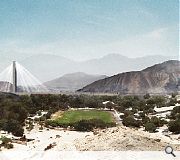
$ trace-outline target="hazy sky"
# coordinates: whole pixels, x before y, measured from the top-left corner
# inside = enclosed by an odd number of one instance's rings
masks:
[[[0,58],[7,57],[15,59],[21,58],[35,54],[53,54],[62,56],[77,60],[82,60],[99,57],[112,53],[118,53],[130,57],[136,57],[148,55],[153,55],[157,54],[171,56],[177,56],[179,53],[179,0],[0,0]]]

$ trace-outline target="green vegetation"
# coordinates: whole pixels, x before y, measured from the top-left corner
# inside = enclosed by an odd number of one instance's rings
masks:
[[[0,148],[3,147],[9,149],[13,148],[12,140],[11,139],[4,136],[3,135],[0,139],[0,141],[2,141],[1,145],[0,143]]]
[[[93,129],[94,128],[103,128],[113,126],[115,126],[115,124],[112,116],[111,113],[105,111],[93,110],[72,110],[68,111],[65,111],[62,116],[63,117],[58,118],[55,120],[48,120],[46,123],[47,125],[64,127],[68,127],[68,126],[72,127],[77,130],[84,131],[88,131]]]
[[[139,120],[135,120],[133,116],[130,115],[124,118],[122,123],[124,123],[122,124],[128,127],[140,127],[141,125],[141,121]]]
[[[165,122],[160,119],[154,118],[150,119],[148,116],[149,114],[154,113],[154,107],[161,107],[175,104],[177,101],[174,94],[171,99],[166,98],[163,96],[152,96],[148,94],[144,96],[124,96],[116,95],[112,96],[88,95],[70,95],[58,94],[60,95],[46,94],[19,95],[0,93],[0,130],[8,131],[17,136],[22,136],[24,131],[23,128],[25,125],[25,121],[28,115],[35,115],[37,112],[40,116],[40,110],[48,111],[48,115],[44,116],[37,120],[37,122],[41,121],[45,121],[50,118],[52,114],[58,111],[65,111],[63,117],[55,121],[47,121],[46,124],[50,124],[51,126],[55,126],[62,125],[64,128],[73,123],[73,128],[78,127],[78,123],[86,124],[87,122],[91,127],[90,121],[94,123],[97,121],[98,125],[92,124],[97,128],[99,124],[104,123],[108,126],[115,125],[111,115],[109,116],[110,113],[105,112],[101,112],[95,111],[97,113],[92,113],[90,110],[86,116],[87,111],[83,111],[83,113],[77,112],[72,113],[68,111],[69,107],[74,108],[83,108],[87,107],[96,109],[103,108],[114,109],[125,114],[121,117],[124,125],[134,127],[145,126],[146,123],[153,123],[157,127],[162,126]],[[179,123],[176,123],[180,117],[180,111],[179,107],[175,107],[169,117],[172,121],[169,125],[169,129],[172,131],[173,122],[177,127]],[[26,128],[30,131],[33,127],[32,123],[27,124]],[[110,103],[110,102],[103,106],[103,101],[109,101],[114,102],[114,104]],[[140,114],[135,116],[134,114]],[[81,118],[85,116],[85,119]],[[77,123],[75,126],[75,122]]]
[[[172,133],[179,134],[180,132],[180,107],[179,106],[175,106],[177,107],[174,107],[172,111],[170,116],[169,117],[171,120],[168,125],[168,127],[169,131],[174,132]]]
[[[132,96],[124,96],[118,103],[119,106],[116,107],[117,110],[124,113],[124,115],[121,115],[120,118],[122,118],[122,124],[128,127],[135,127],[139,128],[140,126],[144,126],[146,130],[150,132],[154,132],[158,126],[159,127],[160,127],[167,123],[166,121],[154,116],[150,119],[148,116],[149,114],[154,113],[154,107],[159,107],[166,106],[168,102],[167,99],[161,96],[151,96],[148,94],[147,94],[142,97]],[[130,108],[131,108],[131,110],[127,110]]]
[[[147,122],[144,126],[145,126],[145,130],[151,132],[152,133],[156,131],[156,127],[157,128],[155,124],[151,122]]]
[[[176,119],[175,121],[170,121],[168,125],[168,127],[169,131],[170,131],[176,134],[180,134],[180,119]]]
[[[4,130],[10,132],[12,132],[13,135],[18,136],[22,136],[24,131],[22,127],[24,126],[24,122],[27,117],[27,110],[25,109],[25,105],[19,101],[19,97],[14,95],[1,95],[0,98],[0,106],[1,110],[0,115],[0,130]]]
[[[150,122],[152,123],[157,127],[161,127],[165,124],[168,123],[164,120],[163,120],[160,118],[153,116],[152,118],[151,116]]]
[[[99,128],[103,129],[109,127],[113,127],[117,125],[113,122],[109,123],[105,123],[103,120],[99,119],[89,119],[87,120],[81,120],[74,123],[73,123],[72,127],[73,126],[75,130],[80,131],[91,131],[95,128]]]
[[[100,119],[106,123],[111,123],[113,120],[111,113],[105,111],[93,110],[76,110],[72,111],[65,111],[62,117],[56,120],[60,123],[71,123],[76,122],[82,120],[96,119]]]
[[[172,111],[170,116],[169,117],[170,119],[175,120],[179,118],[180,116],[180,107],[179,106],[175,106],[177,107],[174,107]]]

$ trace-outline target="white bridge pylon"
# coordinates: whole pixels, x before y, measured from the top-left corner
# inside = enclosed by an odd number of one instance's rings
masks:
[[[26,92],[28,93],[48,92],[48,89],[34,76],[25,68],[17,62],[13,61],[14,62],[3,71],[0,74],[0,92]]]

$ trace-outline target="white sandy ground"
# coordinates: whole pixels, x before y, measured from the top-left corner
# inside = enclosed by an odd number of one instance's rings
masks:
[[[160,156],[162,160],[168,158],[168,160],[173,157],[164,153],[163,149],[166,144],[180,144],[180,141],[174,138],[172,140],[168,137],[164,136],[160,133],[153,133],[151,134],[147,132],[141,131],[136,130],[121,126],[99,131],[99,135],[95,135],[91,132],[82,132],[70,131],[56,130],[50,129],[49,132],[46,128],[41,132],[38,131],[39,126],[37,126],[30,132],[26,132],[26,137],[34,139],[36,140],[27,143],[27,145],[23,145],[14,143],[14,148],[9,150],[3,148],[0,152],[0,160],[54,160],[58,159],[65,160],[79,160],[83,159],[90,160],[107,160],[114,159],[112,160],[121,159],[126,160],[125,156],[131,160],[144,158],[149,160],[152,158],[156,160]],[[119,150],[138,150],[138,151],[147,149],[146,143],[152,148],[148,150],[152,150],[159,150],[163,150],[160,152],[119,152]],[[49,144],[54,142],[58,145],[49,150],[45,151],[44,150]],[[160,143],[154,142],[153,140],[158,138],[162,139]],[[180,147],[174,149],[179,158],[180,154],[176,149],[180,150]],[[89,151],[82,152],[78,152],[83,150],[96,151],[94,152],[87,152]],[[121,148],[126,144],[126,143],[131,145],[125,147],[126,149]],[[96,150],[105,150],[98,153]],[[60,135],[60,138],[56,138],[56,135]],[[136,142],[138,137],[141,141]],[[151,141],[146,138],[153,138]],[[132,148],[133,145],[138,146],[136,147]],[[123,140],[128,141],[123,143]],[[144,145],[146,146],[139,146]],[[126,137],[123,136],[126,135]],[[119,147],[119,149],[116,148]]]
[[[117,127],[115,127],[99,131],[96,135],[86,137],[85,139],[80,139],[76,140],[76,147],[78,150],[85,151],[126,151],[130,150],[133,151],[160,151],[164,149],[166,145],[170,144],[175,148],[173,149],[180,151],[180,142],[177,138],[180,136],[178,135],[173,135],[173,138],[164,136],[165,135],[161,135],[161,133],[149,133],[147,132],[134,129],[131,129],[127,127],[121,126]]]
[[[166,107],[162,107],[160,108],[156,107],[153,109],[157,112],[162,112],[169,111],[173,110],[176,106],[170,106]]]
[[[41,132],[38,131],[39,126],[38,128],[37,126],[30,132],[26,132],[26,137],[31,139],[35,139],[36,140],[27,143],[27,145],[25,145],[13,143],[14,144],[14,148],[12,149],[6,150],[8,149],[2,149],[2,151],[0,151],[0,160],[25,160],[34,159],[32,158],[38,159],[43,156],[45,155],[46,158],[49,159],[46,155],[47,152],[50,152],[48,151],[44,151],[44,150],[48,145],[54,143],[54,141],[57,145],[53,148],[51,149],[51,153],[52,151],[55,153],[60,153],[57,151],[76,151],[75,145],[74,144],[74,140],[78,138],[85,138],[85,136],[94,134],[91,132],[80,132],[72,131],[54,130],[50,129],[49,131],[46,129],[45,129]],[[56,138],[56,135],[62,136],[60,138]]]

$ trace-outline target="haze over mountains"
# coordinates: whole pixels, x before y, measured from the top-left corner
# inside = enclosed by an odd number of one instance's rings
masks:
[[[112,75],[123,72],[135,70],[140,70],[152,65],[156,63],[159,63],[164,61],[169,60],[169,57],[159,56],[150,56],[139,58],[130,58],[116,54],[111,54],[98,59],[93,59],[79,62],[68,59],[63,57],[51,55],[35,55],[31,57],[27,58],[20,63],[23,65],[29,70],[38,78],[43,82],[51,80],[59,77],[65,74],[76,72],[83,72],[85,73],[94,75],[95,74],[111,76]]]
[[[51,81],[45,82],[44,85],[48,87],[48,88],[52,90],[69,91],[75,91],[93,82],[107,77],[108,76],[102,75],[91,75],[80,72],[76,72],[76,73],[67,74],[62,76],[62,77],[55,79]]]
[[[79,90],[79,91],[84,92],[89,92],[110,93],[114,93],[131,94],[135,94],[156,93],[170,93],[178,91],[180,91],[180,61],[172,60],[164,62],[163,63],[154,65],[145,69],[141,71],[135,71],[122,73],[94,82]]]
[[[40,80],[43,82],[49,81],[57,78],[64,75],[65,74],[76,72],[82,72],[93,75],[95,74],[102,75],[113,76],[111,75],[117,74],[123,72],[140,70],[150,66],[156,63],[160,63],[173,58],[169,57],[161,56],[159,55],[142,57],[138,58],[130,58],[123,56],[119,54],[110,54],[100,58],[88,60],[86,61],[75,61],[64,57],[53,55],[44,54],[40,54],[38,55],[34,55],[30,57],[27,57],[23,59],[18,59],[21,64]],[[4,68],[4,67],[9,65],[10,64],[12,60],[7,57],[2,58],[4,59],[0,59],[0,66],[1,72]]]
[[[149,56],[137,58],[130,58],[117,54],[110,54],[98,59],[93,59],[85,61],[80,62],[71,60],[60,56],[52,55],[41,54],[39,55],[35,55],[24,59],[19,62],[24,66],[34,75],[43,82],[47,87],[51,89],[55,89],[63,91],[74,91],[83,88],[83,89],[79,91],[86,92],[90,92],[127,93],[143,93],[147,92],[158,93],[163,93],[176,91],[178,90],[180,70],[179,65],[179,61],[174,60],[168,61],[170,57],[159,56],[157,55],[153,56]],[[5,61],[0,60],[0,66],[6,63],[7,57],[6,57]]]

